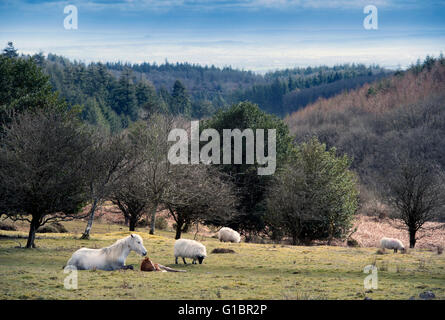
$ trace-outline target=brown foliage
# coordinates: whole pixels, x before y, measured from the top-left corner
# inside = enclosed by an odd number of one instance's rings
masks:
[[[306,126],[310,126],[319,124],[335,116],[335,113],[344,112],[360,113],[381,114],[398,107],[419,101],[437,93],[445,91],[445,66],[437,62],[430,72],[426,69],[417,75],[412,71],[407,72],[401,76],[396,75],[389,78],[365,85],[358,89],[338,95],[329,99],[320,99],[315,103],[304,108],[288,116],[285,120],[289,127],[291,132],[295,132],[301,125]]]

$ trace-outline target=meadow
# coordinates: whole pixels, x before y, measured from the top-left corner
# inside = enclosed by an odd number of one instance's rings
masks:
[[[362,300],[366,297],[374,299],[407,299],[414,297],[419,300],[419,294],[430,289],[438,299],[445,299],[445,255],[427,249],[414,249],[405,254],[394,254],[387,250],[385,254],[377,254],[377,248],[352,248],[336,246],[293,246],[277,244],[231,243],[221,243],[215,238],[199,235],[198,239],[207,247],[208,256],[201,265],[184,264],[175,265],[173,255],[174,233],[170,231],[157,231],[155,235],[149,235],[146,228],[137,229],[135,233],[143,237],[145,246],[152,261],[174,268],[186,270],[186,273],[140,272],[139,267],[143,258],[132,252],[126,262],[135,266],[134,270],[118,271],[78,271],[78,290],[68,290],[64,288],[64,280],[67,275],[63,271],[63,267],[73,252],[81,247],[99,248],[110,245],[116,240],[130,234],[123,225],[95,223],[90,240],[77,240],[85,225],[81,220],[63,223],[71,233],[57,234],[38,234],[36,249],[24,249],[26,233],[24,228],[17,231],[0,231],[0,299],[235,299],[355,299]],[[378,267],[378,289],[365,290],[363,282],[367,275],[363,271],[364,267],[373,264]],[[227,254],[211,254],[213,248],[231,248],[237,253]],[[186,233],[182,237],[193,238],[194,233]]]

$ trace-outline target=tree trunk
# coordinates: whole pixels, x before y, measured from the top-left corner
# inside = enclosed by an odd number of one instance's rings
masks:
[[[94,218],[94,215],[98,200],[95,198],[94,200],[91,208],[89,217],[86,228],[80,239],[89,239],[90,231],[91,230]]]
[[[35,236],[36,232],[39,226],[38,219],[36,219],[33,215],[30,226],[29,233],[27,241],[26,248],[35,248],[35,242],[34,244]]]
[[[332,220],[329,225],[329,233],[328,238],[327,245],[331,245],[332,241],[334,237],[334,223]]]
[[[176,225],[176,231],[175,240],[180,239],[182,231],[182,228],[184,224],[183,222],[177,222]]]
[[[151,218],[150,229],[149,234],[155,235],[154,234],[155,229],[156,215],[157,207],[157,203],[154,203],[151,209]]]
[[[414,248],[416,243],[416,230],[412,228],[409,229],[410,243],[410,248]]]
[[[297,245],[298,241],[298,239],[297,234],[293,234],[292,237],[292,245]]]
[[[137,220],[134,219],[130,219],[129,222],[129,231],[135,231],[135,227],[136,227]]]

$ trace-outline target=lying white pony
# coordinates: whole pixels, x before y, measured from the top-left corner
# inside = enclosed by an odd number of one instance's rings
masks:
[[[99,249],[82,248],[73,253],[66,266],[72,266],[80,270],[89,270],[94,269],[112,271],[110,270],[127,269],[125,265],[125,261],[127,257],[132,250],[143,256],[147,255],[147,251],[143,245],[143,240],[138,234],[132,234],[131,235],[117,241],[111,246]]]

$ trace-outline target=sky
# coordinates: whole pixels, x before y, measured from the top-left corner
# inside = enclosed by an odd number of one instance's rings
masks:
[[[391,69],[405,68],[428,55],[436,56],[445,51],[445,0],[404,1],[400,0],[311,0],[211,0],[74,0],[70,1],[48,0],[0,0],[0,47],[5,47],[10,40],[20,53],[31,54],[39,52],[56,54],[87,63],[94,61],[118,61],[135,63],[148,62],[185,62],[222,67],[226,66],[261,73],[283,68],[354,63],[377,64]],[[78,19],[77,29],[64,29],[64,21],[70,13],[64,13],[64,9],[68,4],[77,7]],[[370,13],[363,13],[366,5],[374,5],[377,9],[377,29],[365,29],[363,21]]]

